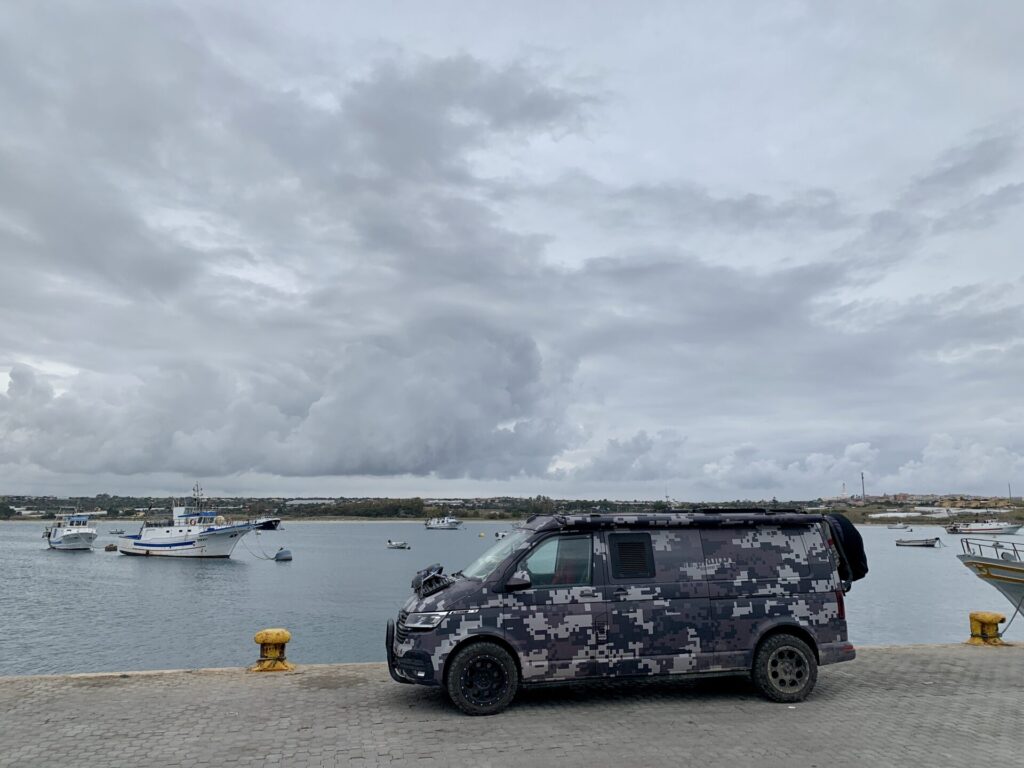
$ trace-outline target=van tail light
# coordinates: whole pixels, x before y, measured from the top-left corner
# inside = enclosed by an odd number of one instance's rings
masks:
[[[846,617],[844,594],[841,589],[835,591],[838,607],[838,619],[845,621]]]

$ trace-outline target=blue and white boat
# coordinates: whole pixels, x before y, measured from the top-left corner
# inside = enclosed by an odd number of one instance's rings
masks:
[[[89,525],[89,519],[88,515],[77,513],[72,514],[60,514],[56,516],[54,523],[45,529],[43,537],[47,542],[49,548],[59,550],[91,550],[94,541],[97,536],[97,531]]]
[[[172,507],[172,520],[144,523],[138,534],[119,536],[116,547],[120,553],[130,555],[203,558],[229,558],[242,536],[257,528],[257,521],[247,521],[228,523],[213,510],[203,508],[201,490],[197,484],[193,490],[193,496],[189,505]]]

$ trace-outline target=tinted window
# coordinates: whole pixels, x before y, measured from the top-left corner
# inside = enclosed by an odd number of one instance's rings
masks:
[[[645,578],[650,579],[654,577],[654,565],[650,533],[630,533],[628,534],[610,534],[608,538],[612,571],[612,577],[616,579],[634,579]]]
[[[588,585],[591,583],[591,567],[592,553],[591,536],[566,536],[547,539],[522,561],[520,567],[529,573],[532,585],[536,587],[562,587]]]

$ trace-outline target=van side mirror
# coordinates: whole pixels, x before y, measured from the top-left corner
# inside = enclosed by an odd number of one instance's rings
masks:
[[[516,571],[507,581],[505,585],[505,591],[510,593],[525,590],[531,588],[532,584],[529,574],[525,571]]]

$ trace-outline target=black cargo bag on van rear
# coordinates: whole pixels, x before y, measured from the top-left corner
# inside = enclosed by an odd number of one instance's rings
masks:
[[[825,515],[840,554],[839,573],[841,579],[852,582],[864,578],[868,572],[868,566],[862,538],[852,523],[842,514],[834,513]]]

